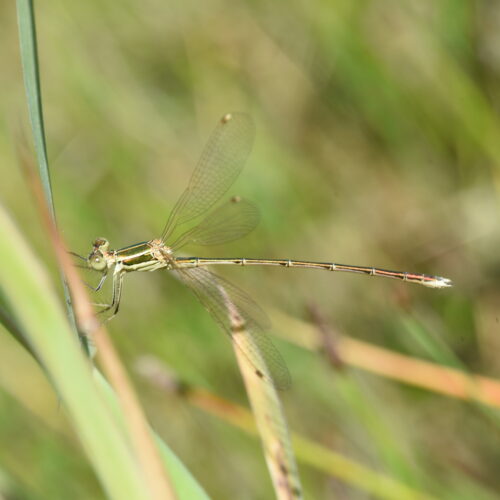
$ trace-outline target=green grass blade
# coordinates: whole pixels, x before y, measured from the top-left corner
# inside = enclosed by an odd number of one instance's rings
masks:
[[[38,60],[34,9],[32,0],[17,0],[17,7],[20,49],[27,103],[35,149],[39,174],[48,208],[53,221],[56,222],[50,177],[45,136]],[[76,322],[71,302],[71,295],[64,275],[61,270],[61,276],[68,317],[74,332],[78,337]],[[87,352],[90,352],[83,337],[81,340]]]
[[[17,0],[17,6],[21,56],[28,109],[40,175],[46,199],[53,219],[55,220],[55,215],[49,171],[44,127],[42,103],[37,50],[36,31],[33,3],[32,0]]]
[[[5,211],[0,206],[0,230],[3,236],[0,241],[0,260],[9,263],[2,272],[0,278],[0,289],[13,316],[37,354],[63,402],[102,484],[110,498],[142,499],[147,497],[147,488],[139,474],[134,458],[130,452],[129,444],[117,427],[116,423],[105,402],[98,394],[90,371],[70,329],[47,275]]]

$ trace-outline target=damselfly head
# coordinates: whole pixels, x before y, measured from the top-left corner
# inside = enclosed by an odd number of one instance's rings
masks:
[[[106,256],[107,252],[109,248],[109,243],[107,239],[101,238],[97,238],[93,244],[93,250],[89,255],[87,259],[88,266],[93,269],[100,272],[105,272],[108,266]]]

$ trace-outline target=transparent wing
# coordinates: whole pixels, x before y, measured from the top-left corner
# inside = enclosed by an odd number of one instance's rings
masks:
[[[244,113],[230,113],[223,117],[213,132],[203,151],[186,189],[174,207],[165,227],[161,237],[164,242],[176,227],[189,221],[201,215],[208,210],[218,201],[234,182],[240,173],[251,150],[255,134],[255,126],[250,116]]]
[[[261,376],[270,375],[271,381],[278,390],[284,390],[290,386],[290,375],[282,357],[263,330],[269,323],[267,317],[260,307],[244,292],[227,281],[204,268],[186,268],[173,271],[193,292],[223,330],[229,335],[231,339]],[[233,335],[234,325],[231,321],[231,307],[235,308],[244,323],[238,331],[238,335]],[[242,333],[245,337],[244,342],[240,337]]]
[[[257,207],[249,201],[238,198],[233,198],[226,203],[215,209],[196,226],[180,236],[172,243],[167,245],[175,251],[188,244],[204,245],[204,246],[221,244],[236,240],[244,236],[253,230],[258,224],[260,219],[260,215]]]

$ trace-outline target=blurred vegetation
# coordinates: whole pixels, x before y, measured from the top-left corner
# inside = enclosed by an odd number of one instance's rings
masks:
[[[358,0],[268,2],[188,1],[171,5],[157,0],[64,2],[51,0],[36,5],[44,109],[55,204],[60,231],[73,250],[86,255],[93,237],[106,236],[116,248],[158,235],[174,202],[184,188],[203,145],[220,115],[230,110],[247,110],[255,119],[258,131],[255,149],[244,172],[231,193],[254,199],[262,211],[262,224],[250,237],[225,247],[192,251],[203,255],[300,258],[377,266],[447,276],[455,281],[454,289],[438,291],[387,280],[301,270],[224,268],[221,273],[252,294],[269,313],[308,321],[307,304],[314,303],[331,327],[353,337],[414,357],[488,376],[500,377],[498,308],[500,304],[499,200],[500,124],[497,117],[500,95],[500,5],[494,2]],[[293,388],[282,396],[292,429],[371,468],[438,498],[461,499],[497,498],[500,487],[500,425],[496,410],[395,382],[349,366],[340,371],[330,370],[320,355],[309,353],[281,339],[275,340],[293,376]],[[7,498],[100,498],[104,496],[40,368],[6,330],[0,327],[0,489]],[[130,370],[141,355],[154,353],[185,379],[239,403],[247,404],[230,345],[191,294],[172,278],[160,272],[127,277],[120,315],[108,327]],[[169,443],[213,498],[263,499],[273,497],[259,442],[136,378],[142,400],[155,430]],[[16,129],[26,115],[14,2],[0,3],[1,106],[0,135],[0,197],[58,282],[55,263],[15,156]],[[300,471],[307,498],[369,498],[367,493],[304,465]],[[302,335],[281,318],[272,328],[282,337]]]

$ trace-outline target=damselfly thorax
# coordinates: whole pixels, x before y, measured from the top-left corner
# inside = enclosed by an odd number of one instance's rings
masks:
[[[87,259],[89,267],[97,271],[105,273],[112,270],[113,268],[125,273],[135,271],[152,271],[162,268],[171,269],[174,261],[172,250],[162,242],[162,240],[156,239],[131,245],[117,250],[110,250],[108,241],[103,238],[98,238],[94,242],[92,251]]]

